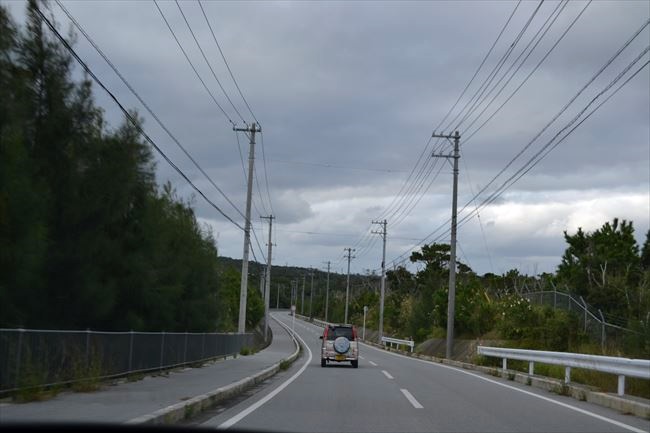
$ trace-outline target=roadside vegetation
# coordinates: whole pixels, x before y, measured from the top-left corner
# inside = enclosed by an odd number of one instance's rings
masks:
[[[109,125],[102,109],[97,106],[89,77],[79,75],[70,56],[41,23],[35,11],[36,2],[29,1],[24,27],[13,23],[5,7],[0,4],[0,246],[0,327],[157,331],[229,331],[236,329],[239,300],[239,272],[218,267],[215,240],[209,228],[199,223],[189,201],[182,200],[170,183],[159,185],[156,181],[154,155],[132,124]],[[252,287],[249,293],[248,325],[254,329],[264,312],[258,289]],[[47,3],[39,1],[38,6],[47,13]]]

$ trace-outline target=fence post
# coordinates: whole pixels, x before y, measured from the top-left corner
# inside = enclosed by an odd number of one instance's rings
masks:
[[[14,383],[15,388],[18,388],[20,375],[21,359],[22,345],[23,337],[25,330],[21,328],[19,330],[18,343],[16,359],[16,370],[15,385]]]
[[[587,305],[582,296],[580,296],[580,299],[583,305],[584,311],[584,331],[586,334],[587,328]]]
[[[604,316],[601,310],[599,309],[598,311],[601,318],[601,350],[604,355],[605,351],[605,344],[606,340],[605,325],[605,321]]]
[[[160,368],[161,370],[163,366],[164,352],[164,345],[165,335],[165,331],[162,331],[161,336],[161,341],[160,360]]]
[[[130,340],[129,349],[128,368],[128,372],[132,372],[132,364],[133,350],[134,334],[133,330],[130,330]]]
[[[185,363],[187,358],[187,344],[188,334],[186,330],[185,335],[184,346],[184,350],[183,363]]]
[[[85,363],[87,371],[89,370],[89,363],[90,335],[91,330],[88,327],[86,330],[86,338],[85,357]]]

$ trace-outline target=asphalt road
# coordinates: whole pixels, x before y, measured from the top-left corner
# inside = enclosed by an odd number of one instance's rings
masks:
[[[406,357],[363,345],[358,370],[344,364],[321,368],[319,354],[322,329],[296,319],[295,330],[308,347],[290,370],[280,375],[266,387],[251,397],[206,420],[200,420],[200,426],[266,431],[333,432],[484,432],[650,432],[650,421],[513,382],[487,375]],[[291,317],[285,312],[277,312],[274,316],[291,328]]]

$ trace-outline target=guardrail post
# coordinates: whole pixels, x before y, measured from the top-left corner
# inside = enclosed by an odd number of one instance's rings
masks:
[[[134,334],[133,330],[130,330],[130,337],[129,348],[128,367],[128,372],[131,372],[132,370],[133,347],[134,338]]]
[[[507,358],[503,358],[502,361],[502,368],[504,372],[507,370]]]
[[[565,376],[564,381],[565,383],[569,383],[570,381],[571,371],[571,367],[567,367],[569,366],[565,367]]]
[[[617,392],[619,396],[623,396],[625,393],[625,376],[623,375],[619,375],[618,378],[618,385]]]
[[[164,345],[165,335],[165,331],[162,331],[161,336],[161,340],[160,359],[160,368],[161,370],[163,366],[164,354]]]
[[[531,361],[529,363],[529,369],[528,374],[530,375],[534,375],[534,363],[535,362]]]

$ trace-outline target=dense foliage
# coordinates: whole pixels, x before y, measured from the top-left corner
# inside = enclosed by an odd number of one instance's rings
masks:
[[[237,320],[239,300],[239,274],[218,268],[215,242],[209,230],[198,224],[190,204],[179,199],[169,183],[160,188],[156,183],[154,159],[150,148],[139,135],[135,126],[126,122],[113,130],[107,126],[101,109],[94,104],[91,82],[85,76],[79,83],[72,80],[73,62],[66,50],[55,41],[41,23],[35,11],[36,2],[28,2],[26,27],[22,30],[12,22],[6,9],[0,6],[0,306],[0,327],[105,329],[116,330],[201,330],[232,329]],[[255,325],[259,319],[260,296],[252,290],[248,325]]]
[[[511,345],[533,349],[602,351],[602,344],[593,341],[594,333],[585,333],[584,325],[576,314],[548,305],[534,304],[520,295],[527,291],[559,291],[571,294],[577,300],[581,295],[594,311],[602,310],[609,322],[633,331],[621,331],[613,327],[607,331],[615,331],[615,339],[608,333],[606,351],[644,357],[650,356],[650,267],[647,262],[650,251],[650,231],[640,252],[636,242],[632,222],[613,220],[592,233],[586,233],[580,229],[573,235],[564,232],[567,247],[556,274],[542,274],[538,276],[521,275],[517,270],[511,270],[502,275],[487,274],[479,276],[463,263],[457,263],[455,327],[456,336],[462,338],[488,337],[509,340]],[[410,261],[419,265],[419,271],[412,273],[403,266],[387,271],[387,290],[385,303],[384,328],[386,333],[404,338],[410,337],[420,342],[430,338],[444,338],[446,333],[449,267],[449,244],[430,244],[411,254]],[[370,309],[368,326],[376,329],[378,322],[378,296],[362,297]],[[361,323],[360,310],[355,310],[351,321]],[[595,334],[600,335],[600,325]]]

